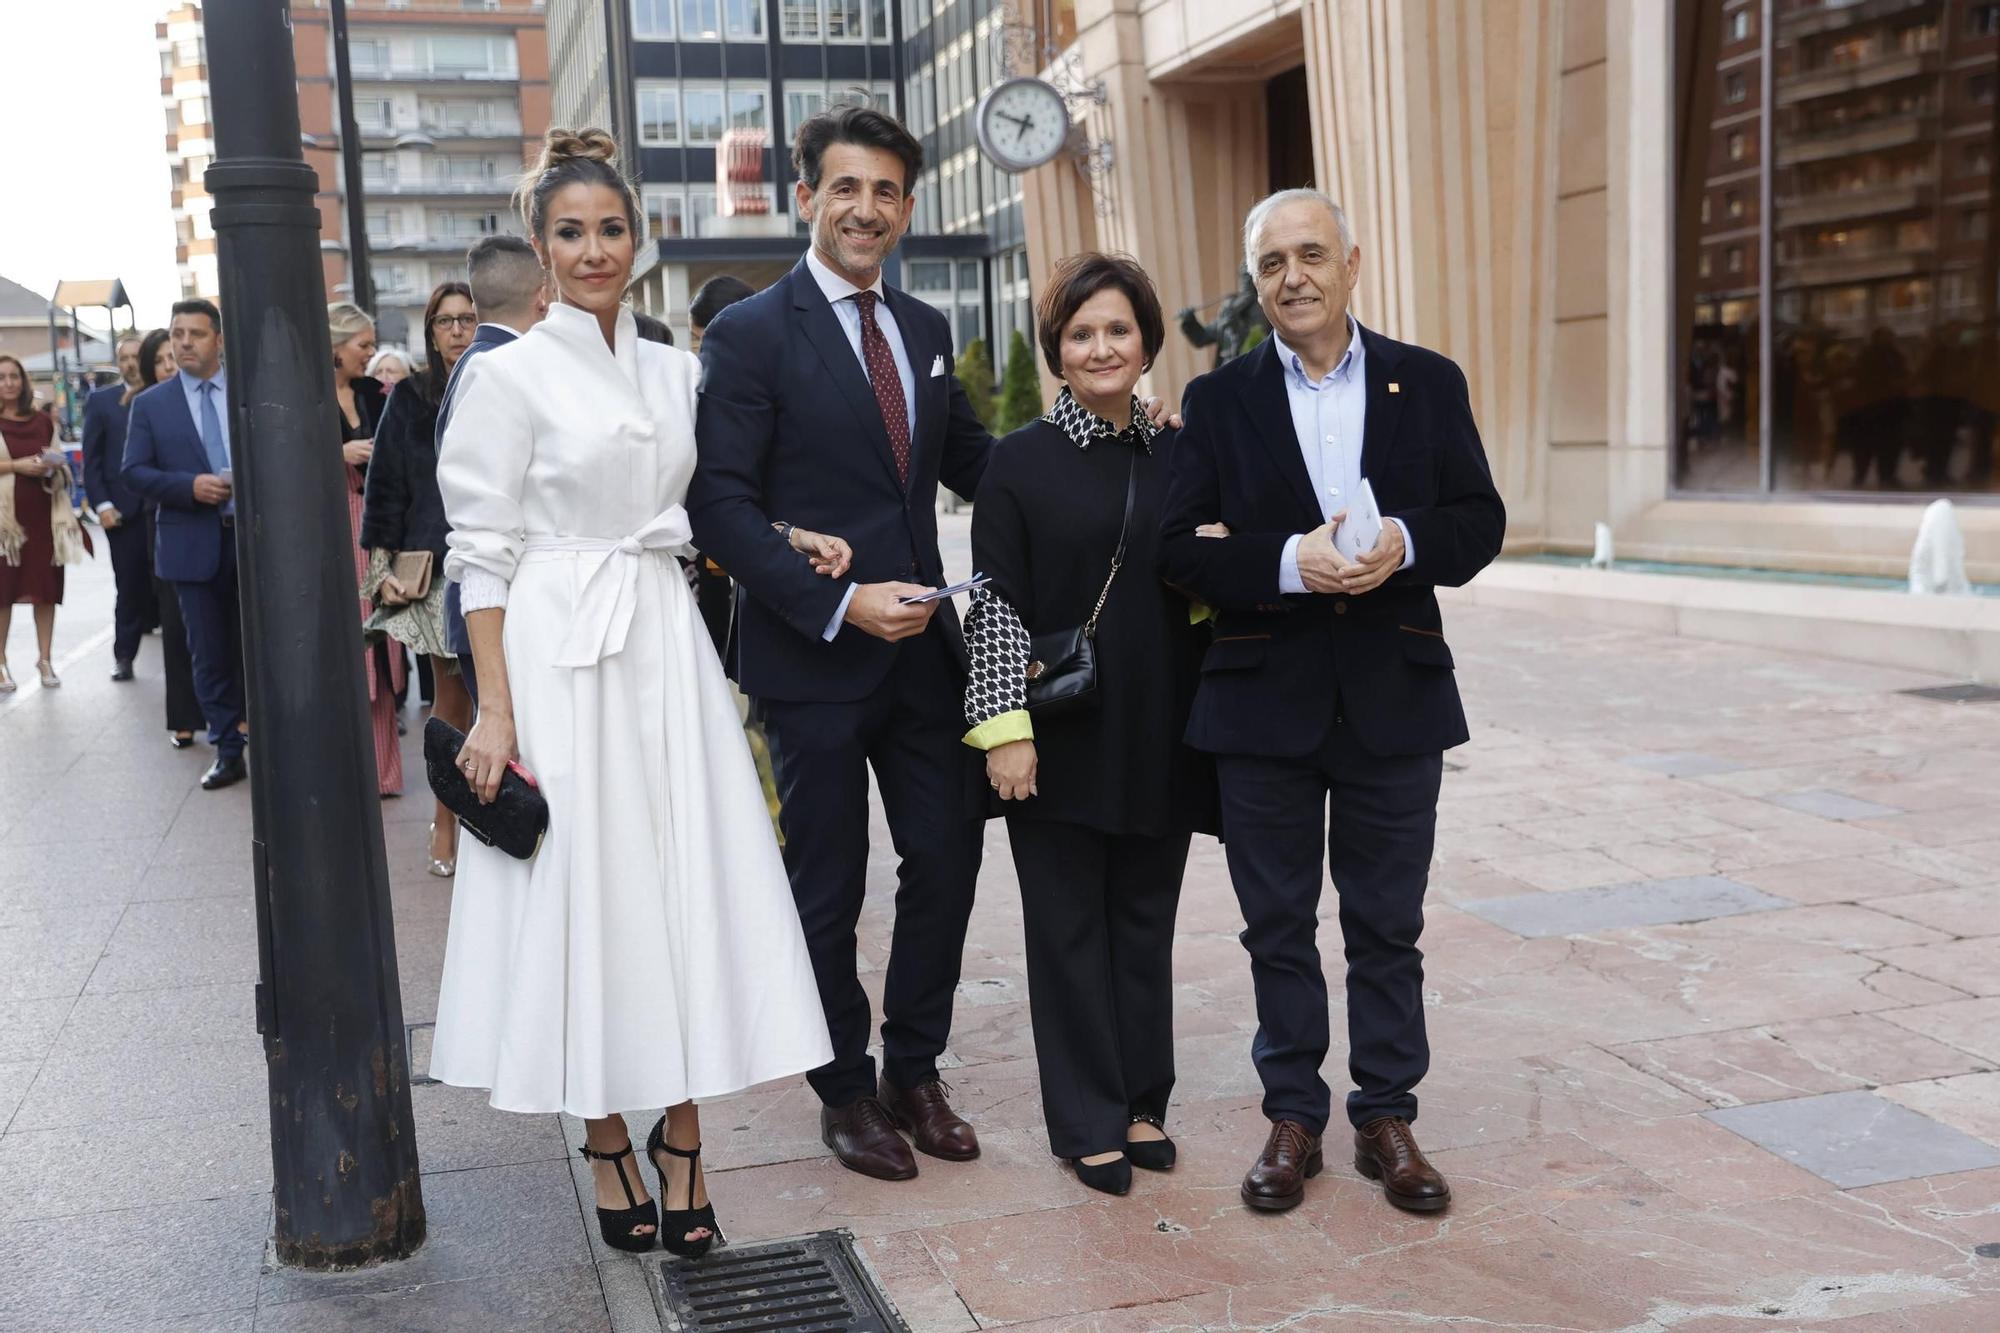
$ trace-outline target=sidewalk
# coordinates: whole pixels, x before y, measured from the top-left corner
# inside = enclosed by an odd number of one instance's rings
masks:
[[[1278,1217],[1246,1213],[1235,1187],[1261,1142],[1248,968],[1219,847],[1198,840],[1183,901],[1176,960],[1180,1168],[1115,1201],[1086,1191],[1053,1162],[1042,1139],[1013,874],[1002,827],[991,828],[946,1076],[986,1147],[978,1164],[924,1162],[916,1182],[888,1185],[843,1172],[818,1144],[816,1103],[800,1082],[761,1089],[704,1110],[712,1191],[734,1242],[849,1227],[915,1330],[1367,1330],[1432,1326],[1718,1333],[1749,1327],[1991,1333],[2000,1308],[2000,705],[1951,705],[1896,693],[1942,678],[1462,605],[1445,611],[1476,740],[1450,755],[1425,944],[1433,1063],[1417,1131],[1457,1194],[1442,1218],[1401,1215],[1349,1169],[1336,1132],[1304,1206]],[[327,1277],[267,1265],[269,1161],[249,866],[249,787],[201,793],[206,747],[176,754],[162,742],[158,648],[147,643],[135,685],[110,684],[108,564],[72,574],[57,650],[67,684],[0,703],[0,1330],[656,1330],[642,1267],[598,1244],[574,1121],[493,1113],[477,1091],[413,1088],[431,1239],[404,1265]],[[406,797],[384,804],[406,1021],[431,1021],[452,885],[423,874],[427,819],[413,712]],[[878,1000],[895,871],[879,821],[861,946]],[[945,517],[950,567],[963,567],[966,516]],[[34,656],[24,614],[10,652],[19,678]],[[1327,923],[1321,949],[1338,967],[1338,929]]]

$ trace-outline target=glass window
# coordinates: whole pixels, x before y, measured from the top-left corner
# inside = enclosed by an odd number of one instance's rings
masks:
[[[688,194],[688,234],[697,238],[714,234],[714,223],[716,215],[716,194],[713,188],[690,187]]]
[[[175,43],[175,54],[179,65],[189,67],[201,65],[205,57],[201,38],[184,38]]]
[[[678,92],[673,86],[640,84],[636,94],[637,111],[641,143],[648,145],[677,145],[680,141],[680,117]]]
[[[430,38],[432,68],[439,71],[454,71],[467,72],[488,70],[490,66],[487,39],[483,36],[440,36]]]
[[[1681,180],[1683,241],[1697,257],[1677,285],[1678,413],[1673,465],[1676,487],[1694,492],[2000,493],[2000,342],[2000,292],[1988,276],[1999,260],[1988,207],[1999,127],[1990,111],[2000,87],[2000,5],[1966,3],[1923,15],[1907,7],[1855,4],[1777,5],[1770,26],[1753,22],[1756,6],[1719,7],[1683,0],[1695,22],[1724,24],[1715,67],[1691,71]],[[1747,90],[1769,78],[1772,105],[1760,108]]]
[[[633,34],[636,38],[657,40],[670,39],[674,36],[673,12],[674,0],[632,0],[632,18]]]
[[[761,40],[765,34],[765,0],[725,0],[726,35],[733,39],[752,39]]]
[[[680,20],[680,35],[683,40],[698,39],[714,39],[720,37],[720,0],[681,0],[679,16]]]
[[[866,39],[862,0],[824,0],[825,28],[825,39],[829,41],[861,41]]]
[[[952,288],[952,266],[949,260],[912,260],[907,263],[909,290],[916,292],[950,292]]]
[[[979,293],[982,288],[980,264],[977,260],[961,260],[958,265],[958,285],[961,292]]]
[[[781,37],[787,42],[816,42],[821,40],[821,0],[780,0]]]
[[[872,39],[879,42],[888,40],[893,36],[889,15],[888,0],[868,0],[869,31]]]
[[[642,189],[642,200],[650,236],[661,239],[678,239],[686,235],[685,198],[678,187],[647,186]]]
[[[385,72],[390,68],[390,56],[388,42],[380,40],[350,38],[348,48],[350,69],[357,74],[369,74]]]
[[[690,144],[712,144],[720,141],[724,128],[724,102],[722,89],[712,87],[689,87],[683,89],[684,141]]]
[[[786,84],[786,124],[788,133],[795,132],[798,126],[824,109],[826,99],[824,90],[814,86],[803,86],[788,80]]]
[[[183,100],[180,105],[181,122],[185,125],[205,125],[208,120],[207,102],[205,98],[197,97]]]
[[[981,306],[974,304],[961,304],[958,309],[955,349],[963,349],[974,340],[983,336],[983,311]]]
[[[732,88],[728,94],[729,128],[742,130],[767,128],[766,95],[765,91]]]

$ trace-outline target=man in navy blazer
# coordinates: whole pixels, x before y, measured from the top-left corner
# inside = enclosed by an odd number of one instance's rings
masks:
[[[201,782],[205,790],[217,790],[243,780],[246,731],[243,685],[233,649],[240,617],[233,494],[225,474],[230,472],[229,410],[219,309],[204,299],[176,302],[170,329],[179,374],[134,398],[124,455],[124,477],[134,490],[157,506],[155,564],[160,577],[174,585],[187,630],[196,691],[217,757]]]
[[[891,1123],[909,1128],[920,1151],[951,1161],[977,1156],[977,1136],[949,1107],[935,1065],[945,1046],[983,837],[975,806],[977,754],[961,744],[965,650],[950,602],[907,605],[899,600],[943,583],[934,504],[939,481],[970,497],[984,472],[991,442],[954,375],[950,326],[941,313],[882,283],[881,266],[909,223],[923,150],[895,119],[871,108],[837,107],[801,124],[794,150],[800,212],[812,225],[812,249],[790,275],[719,314],[704,330],[697,466],[688,497],[695,545],[737,580],[738,592],[727,662],[766,732],[780,795],[786,861],[832,1037],[834,1060],[808,1077],[823,1102],[822,1136],[847,1167],[886,1180],[915,1176],[915,1160]],[[869,1055],[870,1003],[856,974],[856,938],[869,854],[868,773],[873,766],[900,859],[895,938],[885,983],[881,1084]],[[792,525],[845,538],[855,553],[848,578],[820,577],[788,543]]]
[[[1345,944],[1354,1162],[1397,1206],[1420,1212],[1446,1208],[1450,1190],[1415,1142],[1416,1086],[1428,1068],[1419,939],[1445,749],[1468,739],[1433,587],[1463,585],[1499,553],[1505,521],[1458,368],[1443,356],[1363,330],[1347,311],[1361,257],[1344,214],[1322,193],[1283,191],[1253,208],[1245,228],[1246,261],[1274,333],[1265,343],[1189,384],[1163,525],[1162,574],[1219,611],[1186,739],[1218,757],[1227,857],[1246,928],[1259,1021],[1253,1052],[1272,1129],[1240,1192],[1250,1207],[1276,1211],[1296,1206],[1320,1164],[1331,1093],[1319,1072],[1330,1046],[1327,987],[1315,941],[1324,845]],[[1366,481],[1384,520],[1374,548],[1344,558],[1333,539]],[[1231,535],[1206,538],[1196,529],[1219,521]]]
[[[144,634],[159,625],[148,536],[148,502],[123,478],[122,467],[130,409],[125,394],[138,390],[150,376],[150,368],[139,367],[140,337],[122,338],[115,348],[122,382],[94,390],[85,401],[82,440],[85,490],[109,544],[116,591],[114,618],[114,682],[133,680],[133,663]]]
[[[464,367],[474,356],[514,341],[546,316],[549,301],[546,276],[529,241],[518,236],[500,235],[481,238],[467,250],[467,278],[479,322],[473,339],[452,370],[440,404],[434,439],[440,451],[451,414],[455,387]],[[456,656],[470,695],[477,704],[477,681],[469,638],[460,607],[460,590],[457,582],[448,582],[445,591],[446,646]]]

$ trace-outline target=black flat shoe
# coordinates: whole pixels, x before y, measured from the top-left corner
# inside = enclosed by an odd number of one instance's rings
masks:
[[[225,788],[243,780],[247,775],[246,763],[240,755],[217,757],[200,782],[202,789],[211,791]]]
[[[111,674],[110,679],[115,682],[131,682],[134,678],[134,672],[133,663],[129,660],[119,660],[115,662],[114,670]]]
[[[1163,1172],[1172,1170],[1177,1162],[1177,1148],[1171,1137],[1158,1140],[1128,1140],[1125,1146],[1126,1156],[1133,1166],[1150,1171]],[[1145,1123],[1164,1131],[1162,1122],[1156,1117],[1141,1115],[1131,1117],[1131,1124]]]
[[[658,1209],[653,1199],[638,1203],[631,1184],[626,1175],[623,1160],[634,1155],[629,1141],[624,1148],[614,1153],[601,1153],[584,1146],[578,1150],[589,1161],[612,1161],[630,1206],[623,1209],[595,1208],[602,1237],[607,1245],[620,1251],[638,1253],[650,1251],[658,1238]],[[651,1228],[641,1232],[640,1227]]]
[[[1124,1156],[1114,1161],[1100,1164],[1087,1164],[1081,1158],[1067,1159],[1079,1181],[1092,1189],[1109,1194],[1121,1196],[1128,1193],[1132,1184],[1131,1161]]]
[[[191,735],[186,736],[170,733],[169,740],[171,748],[178,750],[183,750],[193,747],[194,739]]]
[[[696,1208],[692,1206],[695,1186],[700,1174],[700,1147],[682,1150],[664,1142],[665,1116],[661,1117],[649,1135],[647,1153],[660,1177],[661,1219],[660,1241],[666,1249],[683,1258],[695,1259],[704,1256],[721,1236],[711,1202]],[[671,1185],[658,1157],[661,1152],[690,1162],[690,1172],[687,1193],[690,1208],[674,1209],[663,1206],[671,1197]],[[687,1232],[706,1229],[708,1235],[692,1240],[686,1239]]]

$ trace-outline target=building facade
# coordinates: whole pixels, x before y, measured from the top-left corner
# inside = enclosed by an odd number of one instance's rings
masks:
[[[479,0],[463,3],[417,0],[348,0],[348,46],[374,300],[383,341],[422,344],[421,315],[431,289],[439,282],[463,276],[464,251],[482,235],[519,231],[511,201],[526,156],[536,150],[549,124],[549,62],[540,0]],[[293,0],[292,17],[306,159],[319,172],[323,262],[329,300],[353,298],[329,0]]]
[[[635,296],[685,338],[687,301],[706,279],[727,272],[761,287],[794,265],[807,246],[790,161],[791,138],[802,121],[834,101],[866,102],[893,111],[923,139],[927,162],[911,232],[892,262],[891,279],[948,315],[961,348],[975,337],[1001,341],[1027,323],[1027,263],[1019,181],[992,170],[974,148],[969,111],[993,77],[1002,44],[1004,0],[553,0],[548,10],[555,119],[566,124],[604,124],[618,136],[645,205],[648,239]]]
[[[1077,117],[1090,146],[1108,148],[1114,166],[1094,181],[1062,161],[1026,174],[1024,210],[1031,272],[1038,283],[1055,257],[1086,247],[1129,250],[1150,269],[1170,310],[1209,303],[1238,284],[1244,211],[1271,188],[1315,182],[1346,204],[1363,252],[1356,316],[1379,331],[1434,347],[1460,362],[1509,513],[1511,549],[1588,552],[1595,522],[1612,524],[1620,557],[1891,575],[1905,569],[1922,501],[1956,497],[1974,578],[2000,579],[2000,323],[2000,251],[1993,242],[2000,5],[1983,0],[1370,0],[1042,0],[1044,32],[1103,93]],[[1172,335],[1150,387],[1172,398],[1211,358]]]
[[[210,222],[211,199],[205,190],[204,173],[214,156],[213,136],[209,123],[206,56],[200,4],[184,2],[153,25],[160,56],[162,105],[165,119],[165,149],[169,167],[176,258],[182,298],[219,299],[215,232]]]

